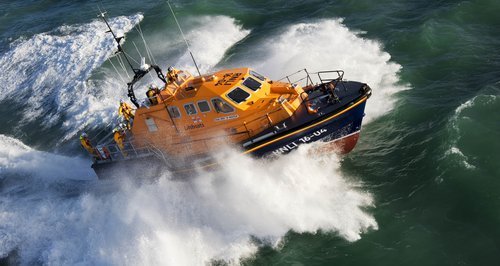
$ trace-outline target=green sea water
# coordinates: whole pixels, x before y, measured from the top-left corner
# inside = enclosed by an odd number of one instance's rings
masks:
[[[175,65],[193,68],[166,1],[111,1],[13,1],[0,3],[0,235],[1,264],[46,265],[172,265],[217,264],[270,265],[499,265],[500,259],[500,114],[500,2],[491,0],[455,1],[172,1],[173,7],[203,71],[249,65],[274,78],[278,78],[304,67],[318,71],[328,67],[346,70],[346,78],[370,83],[374,95],[367,103],[366,117],[357,147],[347,156],[311,157],[301,151],[272,162],[261,162],[246,158],[232,158],[222,173],[205,173],[191,182],[171,182],[169,173],[153,184],[95,181],[90,168],[90,160],[77,144],[77,135],[84,130],[94,135],[112,128],[116,102],[126,96],[124,82],[127,78],[115,58],[111,61],[113,46],[96,17],[99,8],[107,10],[113,26],[128,32],[124,50],[137,59],[143,48],[141,35],[132,27],[139,24],[159,66]]]

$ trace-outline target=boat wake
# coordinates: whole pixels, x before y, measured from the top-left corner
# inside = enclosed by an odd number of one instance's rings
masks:
[[[0,177],[3,181],[8,176],[30,176],[45,181],[57,179],[95,179],[95,173],[88,167],[89,161],[86,159],[75,157],[69,157],[36,150],[27,146],[20,141],[16,139],[0,134]]]
[[[105,32],[105,25],[101,22],[95,21],[89,24],[81,25],[62,26],[51,32],[38,34],[27,40],[20,39],[12,44],[12,49],[0,58],[0,64],[7,75],[0,76],[0,83],[9,85],[0,89],[0,100],[7,100],[11,104],[18,104],[22,110],[22,120],[18,126],[39,119],[43,120],[42,127],[49,128],[64,119],[63,127],[67,130],[72,130],[66,138],[73,136],[78,130],[95,121],[101,121],[106,118],[94,111],[94,102],[101,102],[105,98],[110,102],[114,98],[119,100],[120,92],[116,90],[104,91],[91,85],[92,81],[88,82],[93,70],[103,64],[108,57],[112,56],[114,44],[111,36]],[[112,26],[125,32],[129,31],[143,19],[141,14],[128,17],[118,17],[110,21]],[[104,93],[108,96],[112,97],[102,97]],[[83,120],[82,114],[86,114]]]
[[[139,184],[126,178],[112,182],[100,182],[86,191],[68,195],[67,190],[73,187],[71,183],[65,185],[57,167],[53,171],[54,177],[45,181],[56,185],[47,185],[38,190],[32,190],[28,196],[21,193],[6,193],[6,189],[21,188],[30,184],[23,182],[2,187],[0,210],[0,244],[0,257],[5,256],[15,248],[20,264],[30,264],[41,261],[48,264],[62,265],[87,264],[135,265],[139,264],[158,265],[203,265],[207,262],[216,259],[237,263],[241,257],[246,257],[254,253],[260,244],[251,239],[256,238],[276,247],[288,231],[317,233],[318,229],[338,235],[349,241],[359,240],[361,232],[378,227],[375,219],[363,210],[374,204],[370,194],[362,191],[356,181],[348,179],[339,171],[339,158],[311,156],[309,147],[302,147],[295,152],[273,161],[255,160],[228,150],[228,158],[220,171],[200,174],[183,182],[170,180],[168,172],[156,182]],[[10,157],[9,167],[17,169],[29,168],[25,162],[38,157],[40,152],[30,149],[13,139],[2,137],[1,144],[9,143],[24,150],[24,156],[15,155]],[[61,163],[47,163],[52,167]],[[66,170],[72,172],[70,164]]]

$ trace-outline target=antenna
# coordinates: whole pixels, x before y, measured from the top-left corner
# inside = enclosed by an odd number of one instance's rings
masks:
[[[109,30],[106,32],[110,32],[113,36],[113,37],[117,44],[118,50],[118,52],[122,53],[124,56],[128,64],[134,73],[134,74],[138,74],[138,69],[134,68],[126,54],[125,54],[121,45],[121,41],[124,37],[121,33],[119,36],[114,33],[111,27],[105,17],[107,12],[99,12],[101,13],[97,16],[103,19]]]
[[[107,12],[102,12],[99,8],[100,14],[97,16],[102,18],[107,26],[109,30],[107,32],[111,32],[117,44],[118,48],[118,52],[123,54],[128,64],[134,73],[133,80],[127,83],[128,89],[128,96],[133,104],[139,109],[140,106],[135,95],[133,86],[145,75],[150,72],[153,68],[157,74],[158,78],[166,84],[167,82],[165,77],[160,67],[156,65],[149,65],[145,63],[145,58],[141,58],[141,64],[139,68],[134,68],[131,63],[127,55],[122,48],[121,44],[121,40],[124,38],[123,34],[115,34],[109,24],[105,17]],[[120,59],[122,58],[118,57]],[[123,62],[120,63],[123,64]]]
[[[191,50],[187,41],[182,30],[178,21],[170,4],[169,0],[166,1],[168,5],[176,23],[185,42],[188,50],[196,68],[199,75],[200,77],[201,75],[201,74],[197,64]]]

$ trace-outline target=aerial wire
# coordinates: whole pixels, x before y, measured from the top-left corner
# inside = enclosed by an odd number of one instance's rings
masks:
[[[186,44],[188,50],[190,54],[196,68],[199,75],[200,77],[201,75],[200,71],[199,69],[192,52],[188,43],[181,28],[179,23],[171,6],[169,1],[167,0],[166,1],[167,3],[173,16],[175,21]]]
[[[125,80],[119,72],[118,70],[112,61],[110,57],[108,60],[111,64],[116,72],[120,78],[122,82],[126,83],[126,81]]]

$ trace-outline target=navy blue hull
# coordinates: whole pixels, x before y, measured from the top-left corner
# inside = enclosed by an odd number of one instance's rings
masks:
[[[310,124],[291,132],[274,137],[270,140],[255,144],[247,148],[247,152],[257,157],[264,157],[262,156],[285,154],[297,148],[302,144],[320,141],[325,142],[333,142],[355,134],[360,131],[366,103],[366,99],[364,99],[349,109],[349,107],[339,112],[331,114]],[[348,152],[349,150],[344,151],[340,149],[340,152]]]
[[[320,150],[333,151],[340,153],[346,153],[353,149],[358,139],[367,99],[371,96],[371,90],[366,84],[349,81],[343,81],[335,90],[335,96],[322,89],[322,85],[317,85],[308,90],[309,99],[302,104],[292,116],[240,144],[243,154],[249,154],[255,157],[263,157],[288,153],[296,149],[303,144],[321,141],[325,143]],[[206,169],[217,168],[217,161],[209,154],[201,158],[189,158],[189,160],[176,160],[172,157],[162,161],[156,155],[152,154],[138,158],[126,158],[116,161],[95,162],[92,166],[100,178],[107,178],[128,175],[143,177],[156,177],[167,170],[176,177],[180,177],[194,173],[198,167]],[[310,106],[314,106],[312,112]]]

